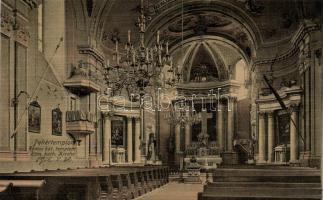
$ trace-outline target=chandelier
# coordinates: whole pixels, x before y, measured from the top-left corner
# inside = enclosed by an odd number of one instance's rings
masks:
[[[185,124],[197,124],[201,122],[202,120],[201,113],[197,113],[195,109],[191,107],[186,105],[182,102],[181,101],[178,107],[174,106],[171,107],[170,112],[169,112],[164,115],[164,119],[166,119],[168,123],[174,125],[179,125],[184,128]]]
[[[139,29],[139,44],[133,44],[131,40],[131,30],[128,31],[128,40],[125,46],[125,53],[121,54],[119,52],[119,40],[116,38],[112,38],[116,45],[115,50],[116,65],[112,65],[108,62],[105,68],[105,79],[109,87],[112,88],[113,93],[125,88],[129,95],[134,93],[142,95],[144,94],[144,89],[148,86],[158,86],[163,67],[167,65],[171,66],[169,71],[170,77],[166,80],[166,84],[174,85],[176,81],[176,76],[179,76],[177,68],[173,66],[171,57],[169,53],[169,46],[168,42],[162,41],[160,39],[160,30],[157,31],[156,42],[152,47],[148,47],[145,42],[146,22],[146,18],[144,11],[143,0],[141,0],[141,4],[140,15],[137,22]]]

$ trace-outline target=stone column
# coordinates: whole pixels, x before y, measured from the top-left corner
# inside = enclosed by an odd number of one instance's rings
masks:
[[[180,148],[180,140],[181,130],[181,126],[182,125],[178,124],[176,125],[175,126],[175,152],[178,153],[179,153],[181,149]]]
[[[191,142],[191,124],[189,123],[188,122],[185,126],[185,148],[186,150],[187,146],[189,146]]]
[[[259,120],[258,141],[258,163],[264,163],[265,161],[265,122],[264,113],[259,113],[258,116],[259,116]]]
[[[133,141],[132,134],[133,136],[132,129],[132,119],[133,118],[129,117],[127,119],[127,153],[128,163],[132,163],[133,161],[133,144],[132,146]]]
[[[298,137],[297,130],[298,126],[297,113],[297,107],[293,107],[292,110],[292,112],[290,120],[290,163],[294,163],[297,162],[298,158]]]
[[[221,101],[219,101],[216,115],[217,120],[216,125],[217,130],[216,130],[218,138],[217,136],[217,142],[220,148],[220,149],[224,149],[223,132],[223,107]]]
[[[104,125],[103,142],[103,163],[106,164],[110,164],[110,160],[111,140],[111,115],[110,113],[106,113],[104,116]]]
[[[141,135],[140,129],[141,131],[140,126],[140,118],[135,118],[135,163],[141,163],[141,158],[140,141],[140,133]]]
[[[268,115],[268,163],[274,162],[273,161],[273,157],[274,157],[273,153],[274,145],[274,129],[273,116],[273,112],[269,112]]]
[[[231,97],[229,98],[228,99],[228,109],[227,114],[228,112],[227,123],[227,142],[228,146],[227,147],[227,151],[232,151],[233,147],[233,143],[234,127],[235,122],[234,119],[235,105],[236,99],[235,97]]]

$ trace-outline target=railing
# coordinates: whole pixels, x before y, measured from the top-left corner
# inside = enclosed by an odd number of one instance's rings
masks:
[[[71,73],[71,77],[76,76],[81,76],[87,78],[96,82],[100,82],[100,81],[104,80],[104,75],[103,77],[102,72],[97,69],[96,68],[93,64],[81,61],[78,62],[80,63],[76,66],[73,65],[72,68]]]
[[[86,112],[78,110],[79,111],[67,111],[66,114],[66,129],[67,133],[72,134],[90,134],[94,132],[95,132],[95,118],[93,114],[89,112]]]
[[[189,156],[194,156],[198,157],[205,156],[215,156],[220,155],[221,150],[213,143],[211,143],[206,147],[201,147],[197,144],[194,143],[187,147],[186,151],[186,155]]]
[[[95,118],[93,114],[87,111],[84,111],[78,110],[76,111],[67,111],[66,114],[66,122],[84,121],[93,122],[95,121]]]

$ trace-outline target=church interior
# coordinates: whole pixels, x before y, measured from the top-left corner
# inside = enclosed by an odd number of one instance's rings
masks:
[[[322,109],[323,73],[322,66],[323,30],[323,1],[319,0],[66,0],[0,0],[1,5],[0,130],[0,200],[128,200],[132,199],[169,200],[282,200],[288,199],[311,200],[322,198],[321,170],[322,154]]]

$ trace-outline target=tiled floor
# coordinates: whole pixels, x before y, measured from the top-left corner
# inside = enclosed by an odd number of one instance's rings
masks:
[[[170,182],[170,183],[162,187],[144,195],[136,199],[139,200],[197,200],[197,193],[203,190],[203,185],[201,184],[186,184],[182,183]]]

